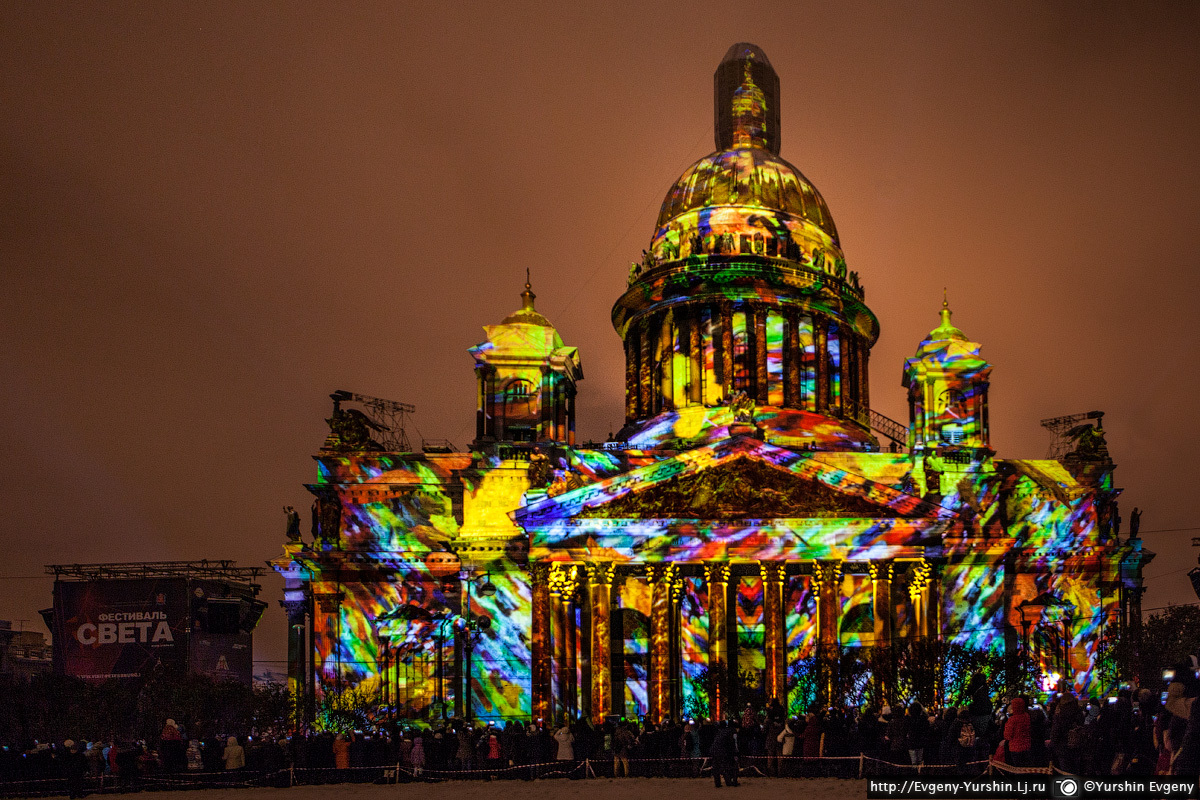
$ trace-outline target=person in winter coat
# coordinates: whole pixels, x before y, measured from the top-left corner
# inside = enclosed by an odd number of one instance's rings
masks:
[[[1010,764],[1017,767],[1027,767],[1032,766],[1032,759],[1031,718],[1026,706],[1026,700],[1022,697],[1014,698],[1009,707],[1009,716],[1004,726],[1003,737],[1007,742],[1008,755]]]
[[[957,715],[950,725],[946,736],[947,750],[950,760],[961,769],[965,768],[967,762],[973,758],[977,747],[977,734],[969,711],[969,707],[964,705],[957,710]]]
[[[700,758],[701,753],[700,751],[699,734],[694,722],[688,721],[684,727],[683,733],[681,736],[681,756],[684,758]]]
[[[568,725],[566,723],[554,733],[554,739],[557,743],[557,749],[556,760],[563,761],[569,761],[574,760],[574,750],[573,746],[575,738]]]
[[[83,798],[85,794],[86,779],[89,769],[87,759],[81,750],[80,745],[72,740],[68,739],[63,743],[66,750],[61,769],[63,776],[66,778],[69,796],[73,800],[77,798]]]
[[[420,778],[424,770],[426,759],[423,735],[418,734],[414,738],[410,755],[414,778]]]
[[[738,786],[737,749],[736,731],[730,726],[729,721],[722,721],[710,750],[710,756],[713,761],[713,775],[715,786],[720,788],[723,776],[727,785]]]
[[[767,776],[779,777],[779,760],[782,750],[782,740],[781,736],[786,720],[776,719],[773,715],[769,715],[765,727],[765,751],[767,759]]]
[[[475,745],[472,732],[467,725],[463,725],[459,730],[457,734],[457,741],[458,745],[456,756],[460,769],[466,771],[470,771],[473,767]]]
[[[1157,752],[1154,741],[1154,720],[1162,710],[1157,697],[1151,690],[1143,688],[1138,691],[1136,708],[1134,714],[1134,726],[1132,735],[1133,751],[1130,771],[1132,775],[1143,776],[1152,775],[1157,759]]]
[[[992,716],[992,706],[985,674],[981,669],[977,669],[971,676],[966,687],[966,693],[969,711],[976,734],[977,740],[982,743],[987,741],[989,736],[989,728]]]
[[[350,743],[344,734],[338,734],[335,739],[332,746],[335,768],[344,770],[350,768]]]
[[[619,777],[622,767],[626,778],[630,776],[629,763],[630,754],[636,742],[636,738],[625,723],[620,723],[613,734],[613,745],[614,777]]]
[[[825,730],[824,721],[819,713],[810,712],[806,719],[806,724],[802,734],[803,746],[802,754],[806,758],[820,758],[823,754],[822,749]]]
[[[203,757],[199,739],[193,739],[189,741],[188,748],[186,752],[187,768],[188,772],[198,772],[203,770]]]
[[[1196,698],[1188,698],[1194,701],[1190,705],[1185,732],[1182,738],[1179,750],[1171,767],[1171,775],[1179,777],[1185,777],[1195,782],[1200,771],[1200,702],[1194,702]]]
[[[1169,684],[1167,697],[1164,710],[1159,716],[1159,721],[1156,730],[1160,753],[1156,769],[1158,775],[1172,775],[1172,766],[1182,747],[1194,698],[1186,697],[1186,687],[1184,683],[1176,681]]]
[[[185,745],[183,741],[181,731],[173,719],[167,719],[160,735],[160,753],[165,770],[173,773],[185,769]]]
[[[223,754],[224,765],[226,770],[235,770],[245,768],[245,752],[235,736],[228,736]]]
[[[924,751],[926,743],[929,737],[930,725],[926,712],[919,702],[914,701],[909,707],[907,712],[903,719],[902,729],[905,748],[908,752],[911,764],[916,765],[924,764]]]
[[[796,734],[792,724],[792,720],[788,719],[785,723],[783,730],[778,735],[778,739],[781,744],[781,755],[785,757],[792,756],[795,751],[795,746]]]
[[[1083,724],[1083,715],[1075,696],[1067,694],[1059,698],[1051,721],[1050,746],[1054,766],[1063,771],[1078,774],[1079,755],[1078,750],[1078,743]]]
[[[887,746],[887,758],[894,764],[903,764],[906,757],[904,728],[905,726],[903,709],[898,713],[894,713],[889,705],[884,707],[881,717],[885,732],[884,736]]]

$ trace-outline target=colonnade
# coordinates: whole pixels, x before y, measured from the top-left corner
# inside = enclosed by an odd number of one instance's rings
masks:
[[[623,643],[612,641],[614,588],[626,573],[644,575],[650,587],[649,644],[647,679],[648,717],[656,722],[679,714],[682,700],[679,694],[681,602],[684,593],[679,564],[661,563],[644,565],[595,561],[584,563],[534,563],[530,568],[532,583],[532,717],[550,722],[566,715],[584,714],[599,724],[610,714],[623,712]],[[709,702],[711,717],[720,718],[733,712],[730,677],[736,675],[736,653],[729,653],[730,585],[734,577],[730,562],[710,562],[700,565],[707,589]],[[786,583],[803,562],[761,561],[756,564],[763,583],[764,691],[767,702],[777,698],[787,707],[788,633],[784,604]],[[821,662],[823,696],[834,697],[840,638],[841,586],[849,564],[838,559],[807,562],[816,603],[817,655]],[[909,569],[907,586],[915,616],[914,635],[936,639],[941,631],[936,566],[921,558]],[[895,561],[875,560],[866,564],[872,585],[875,646],[890,646],[893,639],[893,584]],[[890,697],[894,688],[890,674],[877,674],[883,696]],[[576,626],[576,610],[584,624]]]
[[[626,362],[626,420],[646,419],[661,412],[691,405],[714,405],[737,391],[745,391],[757,404],[793,408],[852,419],[869,426],[868,341],[851,327],[831,317],[799,307],[754,301],[723,300],[717,303],[684,304],[643,316],[631,322],[625,336]]]

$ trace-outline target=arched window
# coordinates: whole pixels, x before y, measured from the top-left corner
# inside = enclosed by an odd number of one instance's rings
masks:
[[[516,441],[532,441],[538,414],[538,398],[535,384],[529,380],[517,379],[508,384],[504,391],[504,438]]]

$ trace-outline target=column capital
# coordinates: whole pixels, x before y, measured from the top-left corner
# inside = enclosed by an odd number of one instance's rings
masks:
[[[890,559],[884,560],[874,560],[869,563],[869,573],[872,581],[887,580],[891,580],[893,576],[894,562]]]
[[[786,562],[780,561],[760,561],[759,564],[761,577],[764,582],[777,583],[781,583],[785,580],[786,574]]]
[[[914,600],[919,597],[929,583],[932,572],[932,568],[929,562],[925,559],[921,559],[915,566],[911,574],[908,589],[909,594]]]
[[[556,563],[551,569],[548,581],[551,593],[556,594],[565,599],[573,598],[576,593],[579,581],[577,565],[573,563],[568,564]]]
[[[704,565],[706,583],[728,583],[730,578],[730,564],[723,562],[711,562]]]
[[[814,562],[813,567],[813,581],[819,585],[834,584],[841,578],[843,569],[844,562],[840,560],[819,560]]]
[[[664,583],[668,584],[672,583],[676,576],[677,572],[677,566],[673,563],[660,563],[658,564],[652,564],[647,566],[647,574],[648,580],[651,584]]]
[[[284,609],[288,619],[289,625],[303,624],[308,604],[306,600],[302,599],[300,600],[281,600],[280,605]]]
[[[343,593],[339,591],[337,592],[314,592],[313,597],[321,613],[338,613],[343,599]]]
[[[588,580],[590,584],[611,586],[614,582],[616,571],[616,565],[612,562],[589,562],[584,565],[588,575]]]
[[[551,564],[543,562],[538,562],[529,564],[529,571],[532,585],[537,586],[548,585],[551,571]]]

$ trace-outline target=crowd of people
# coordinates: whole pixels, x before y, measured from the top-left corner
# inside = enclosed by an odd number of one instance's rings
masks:
[[[927,708],[913,701],[904,708],[818,709],[790,717],[777,700],[761,711],[748,704],[741,714],[722,720],[637,721],[611,718],[598,726],[587,720],[554,725],[507,723],[501,726],[455,719],[420,728],[389,724],[370,731],[284,735],[191,737],[170,718],[156,741],[69,741],[1,748],[0,782],[65,779],[72,796],[82,796],[90,778],[132,784],[151,776],[243,772],[274,776],[297,770],[323,774],[323,781],[356,780],[355,768],[400,768],[397,779],[448,777],[532,778],[555,774],[583,777],[578,765],[587,760],[590,774],[618,777],[699,775],[702,764],[711,766],[715,782],[737,785],[739,772],[748,766],[767,776],[809,776],[819,764],[862,757],[889,765],[941,765],[961,774],[980,774],[990,761],[1021,768],[1053,766],[1061,771],[1088,776],[1155,775],[1198,776],[1200,763],[1200,679],[1192,669],[1179,668],[1161,697],[1146,689],[1123,689],[1107,699],[1082,699],[1058,693],[1044,707],[1027,696],[994,697],[982,672],[972,675],[961,694],[965,701],[959,707]]]

